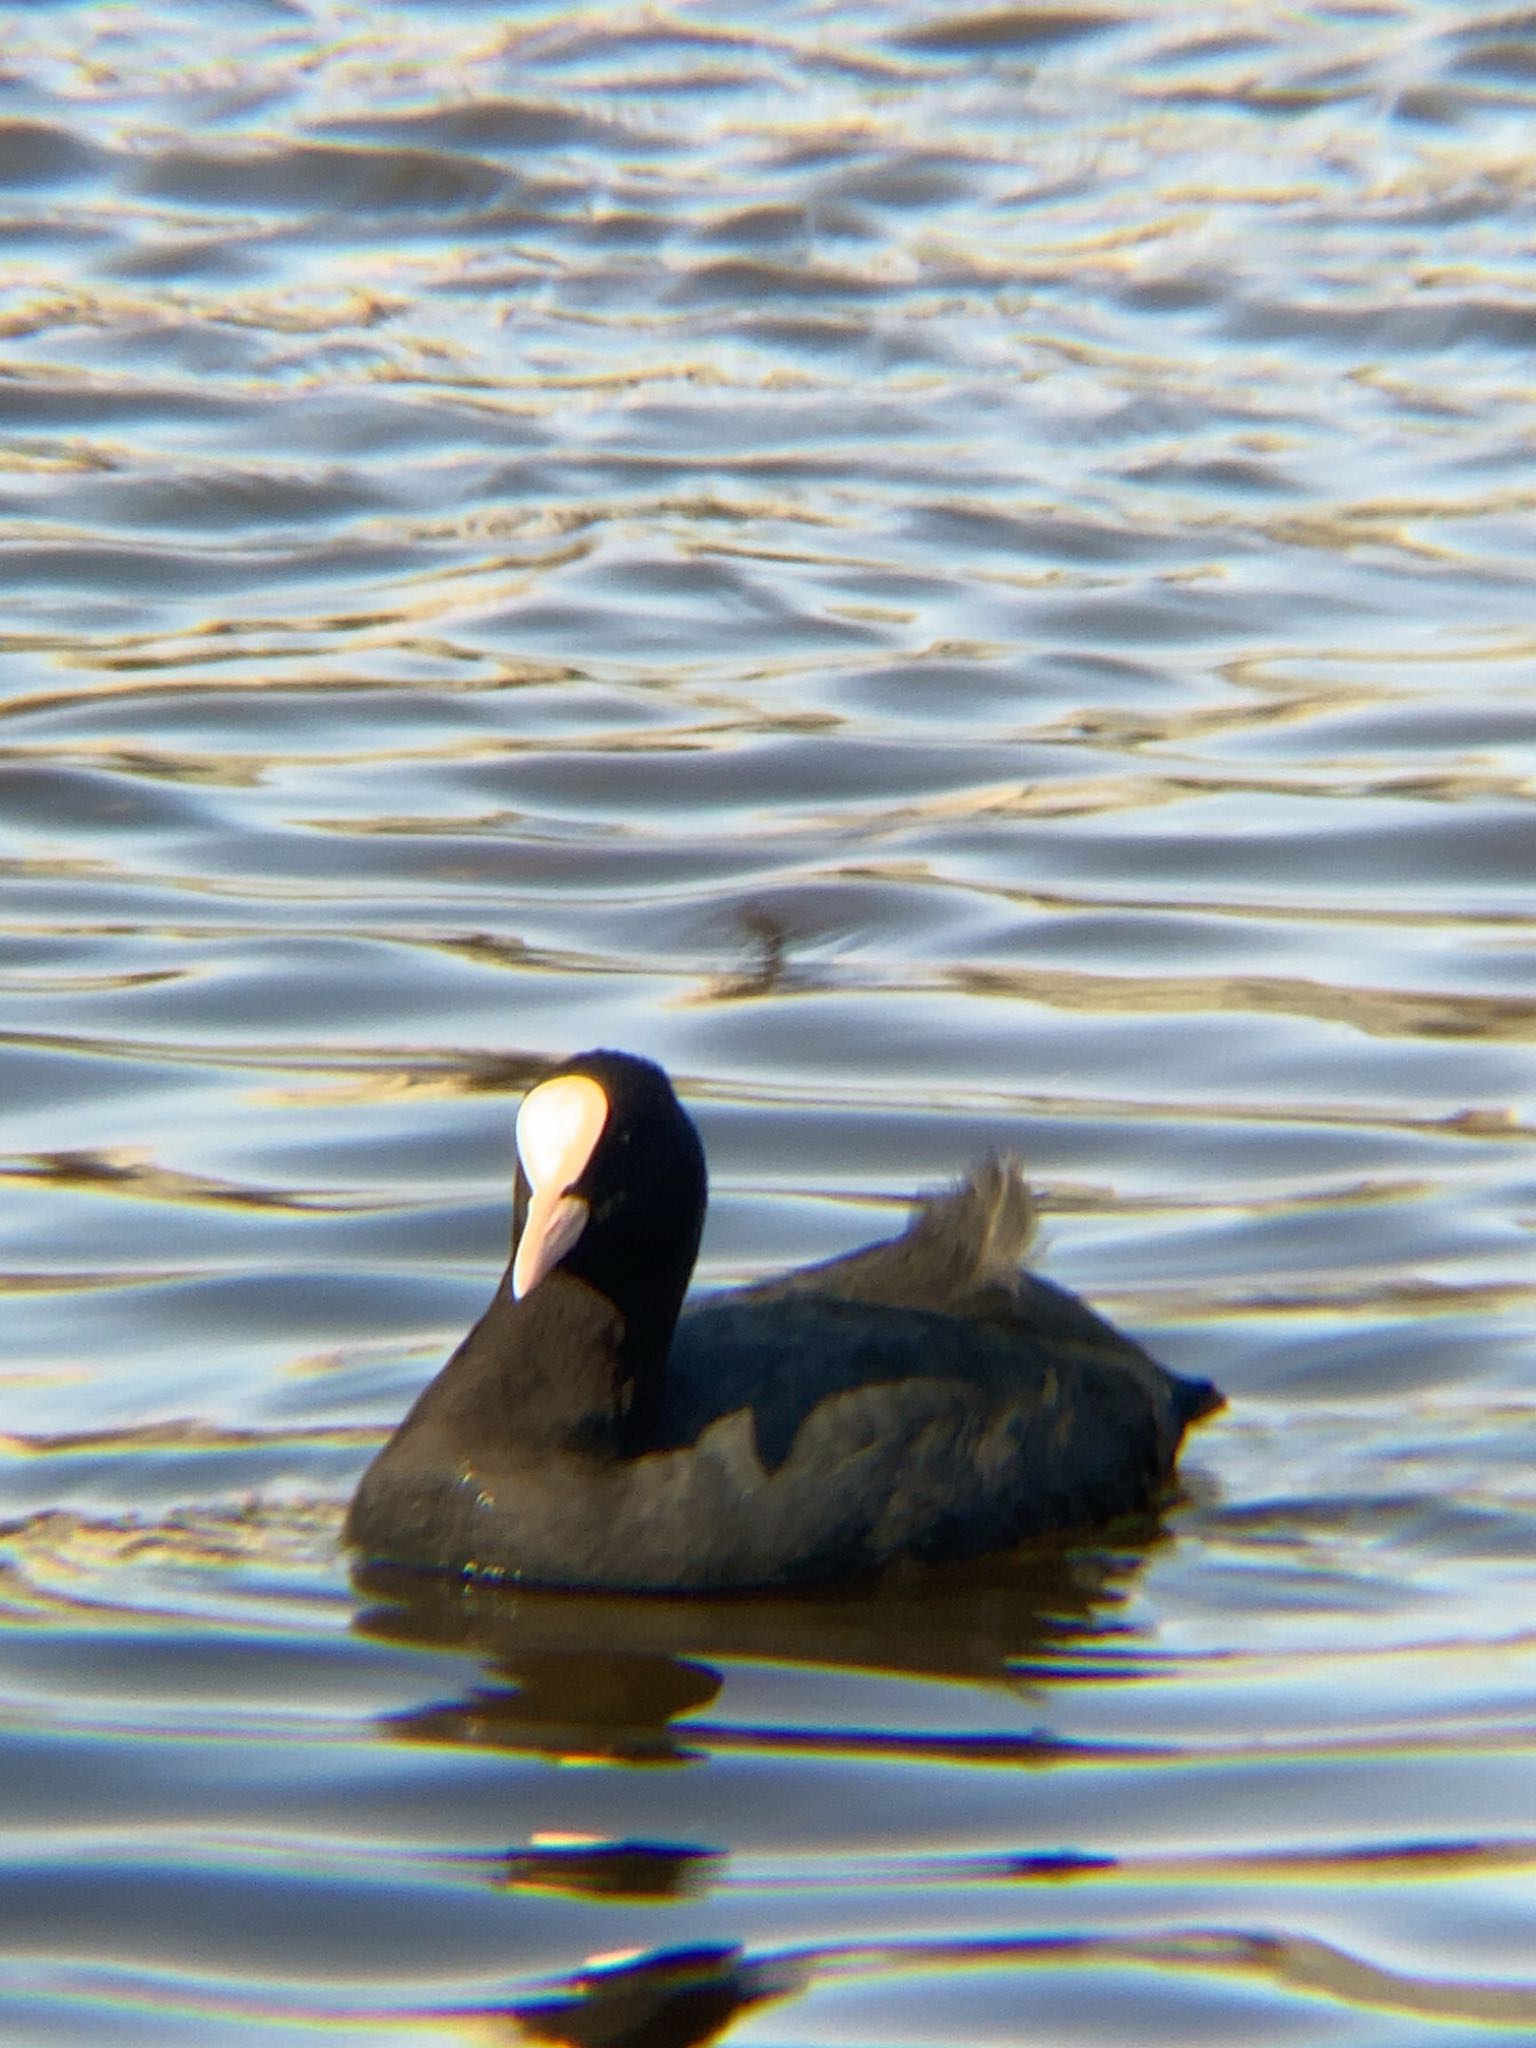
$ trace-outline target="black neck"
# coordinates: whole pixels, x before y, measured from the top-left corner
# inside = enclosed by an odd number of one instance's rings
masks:
[[[612,1452],[618,1449],[628,1403],[622,1354],[623,1320],[610,1302],[583,1281],[556,1269],[520,1301],[513,1296],[509,1276],[451,1364],[471,1398],[494,1408],[494,1419],[481,1408],[483,1427],[502,1441],[536,1453],[557,1450]]]

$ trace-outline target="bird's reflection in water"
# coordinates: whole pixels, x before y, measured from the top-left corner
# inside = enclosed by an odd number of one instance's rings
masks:
[[[678,1900],[706,1892],[711,1875],[724,1861],[724,1852],[689,1844],[548,1834],[536,1834],[525,1849],[511,1851],[502,1859],[498,1878],[510,1888],[557,1893],[598,1901],[639,1903]]]
[[[711,1703],[721,1688],[722,1673],[680,1657],[636,1651],[541,1647],[535,1641],[509,1658],[493,1658],[493,1672],[510,1683],[478,1687],[461,1700],[429,1704],[389,1718],[384,1725],[404,1739],[539,1753],[565,1761],[602,1760],[636,1765],[690,1762],[696,1755],[671,1727],[676,1718]],[[388,1620],[397,1620],[400,1610],[386,1610]]]
[[[1136,1669],[1136,1639],[1120,1613],[1159,1532],[1151,1519],[1116,1530],[1118,1545],[1047,1544],[969,1565],[907,1572],[866,1587],[710,1599],[561,1593],[369,1566],[358,1571],[359,1631],[380,1640],[480,1656],[489,1680],[460,1698],[393,1715],[385,1725],[395,1738],[630,1765],[684,1765],[726,1751],[759,1748],[845,1756],[852,1750],[947,1761],[1048,1762],[1064,1745],[1033,1731],[993,1736],[886,1728],[771,1726],[696,1718],[718,1698],[730,1660],[992,1687],[1042,1696],[1055,1676],[1078,1675],[1097,1652],[1119,1675]],[[475,2014],[496,2039],[566,2043],[571,2048],[703,2048],[753,2007],[804,1991],[818,1970],[817,1952],[752,1956],[736,1945],[671,1947],[586,1966],[535,1986],[517,2002]],[[483,1862],[486,1883],[610,1902],[680,1899],[708,1890],[726,1861],[719,1849],[673,1842],[540,1835]]]
[[[1054,1544],[964,1566],[910,1572],[869,1587],[703,1599],[530,1590],[370,1565],[357,1573],[357,1589],[372,1602],[357,1617],[359,1632],[390,1642],[471,1652],[485,1659],[492,1680],[461,1699],[414,1708],[387,1723],[400,1739],[490,1747],[573,1759],[601,1759],[638,1765],[694,1762],[710,1751],[759,1746],[815,1748],[817,1731],[678,1722],[714,1701],[724,1680],[718,1660],[756,1660],[863,1673],[1032,1689],[1048,1685],[1054,1668],[1076,1669],[1078,1652],[1125,1633],[1116,1616],[1157,1532],[1150,1522],[1135,1533],[1141,1540],[1113,1547]],[[921,1736],[871,1729],[854,1746],[976,1757],[978,1738]],[[827,1735],[827,1747],[847,1750],[851,1733],[843,1727]],[[1038,1736],[988,1741],[1051,1750]]]
[[[811,1959],[784,1955],[750,1959],[737,1946],[714,1945],[656,1952],[614,1965],[585,1969],[562,1981],[551,1993],[517,2004],[506,2013],[524,2039],[569,2044],[569,2048],[693,2048],[713,2040],[747,2009],[803,1990],[812,1975]]]

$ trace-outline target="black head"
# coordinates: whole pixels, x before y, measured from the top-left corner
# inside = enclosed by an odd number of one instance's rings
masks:
[[[698,1251],[707,1197],[706,1165],[697,1131],[660,1066],[628,1054],[597,1049],[564,1062],[526,1096],[517,1120],[518,1168],[514,1204],[514,1255],[509,1277],[514,1294],[523,1299],[555,1268],[581,1279],[608,1298],[625,1318],[624,1367],[645,1405],[659,1395],[661,1369]]]

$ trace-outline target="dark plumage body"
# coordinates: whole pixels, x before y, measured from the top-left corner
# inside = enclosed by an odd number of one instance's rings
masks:
[[[1044,1531],[1083,1525],[1152,1506],[1165,1488],[1186,1426],[1221,1403],[1211,1386],[1174,1377],[1071,1294],[1020,1270],[1034,1209],[1016,1163],[993,1160],[955,1192],[923,1201],[904,1235],[837,1260],[718,1297],[683,1315],[663,1348],[635,1357],[629,1315],[603,1288],[595,1251],[583,1276],[556,1264],[519,1300],[505,1278],[493,1303],[366,1472],[348,1515],[347,1540],[377,1560],[575,1587],[699,1591],[836,1578],[878,1568],[903,1555],[929,1560],[979,1555]]]

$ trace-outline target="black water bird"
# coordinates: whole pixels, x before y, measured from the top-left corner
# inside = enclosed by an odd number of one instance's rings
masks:
[[[660,1067],[627,1054],[593,1050],[566,1063],[528,1093],[518,1115],[513,1258],[490,1306],[367,1469],[347,1515],[345,1539],[372,1560],[556,1586],[653,1591],[723,1590],[849,1577],[906,1557],[929,1561],[978,1556],[1047,1531],[1085,1526],[1154,1506],[1166,1488],[1185,1428],[1223,1403],[1210,1383],[1176,1377],[1070,1293],[1021,1268],[1036,1210],[1017,1161],[991,1158],[954,1190],[921,1199],[900,1237],[681,1309],[702,1233],[707,1181],[700,1137]]]

